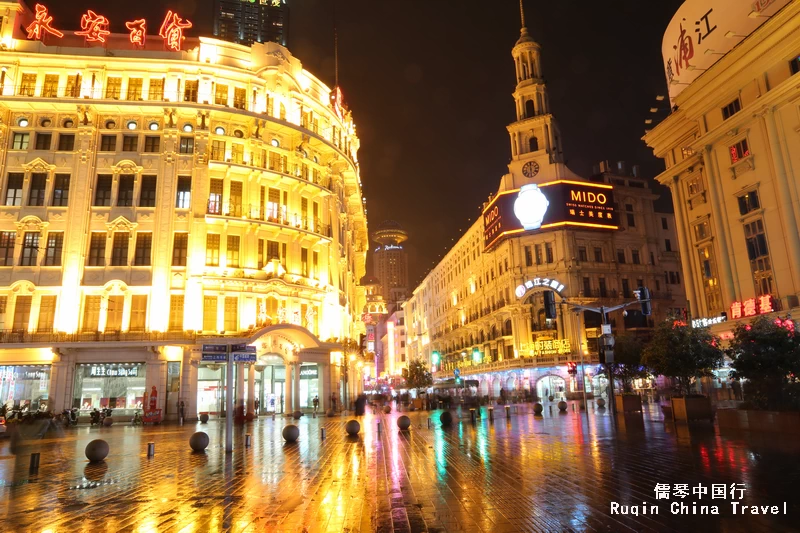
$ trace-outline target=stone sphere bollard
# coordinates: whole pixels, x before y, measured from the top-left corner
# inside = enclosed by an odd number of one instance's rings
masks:
[[[452,415],[449,411],[445,411],[441,413],[440,418],[440,422],[442,426],[448,426],[452,424],[453,419]]]
[[[564,412],[566,411],[568,406],[566,402],[565,401],[561,401],[558,403],[558,407],[559,411]]]
[[[383,412],[386,414],[390,414],[392,409],[391,410],[391,406],[387,405],[383,407]]]
[[[294,425],[288,425],[282,430],[282,435],[285,441],[289,443],[296,442],[299,437],[299,428]]]
[[[196,432],[190,437],[189,444],[193,451],[198,452],[203,452],[208,446],[210,441],[209,437],[206,433],[202,432]]]
[[[335,412],[333,409],[329,409],[326,413],[327,416],[330,417],[334,417],[336,413]]]
[[[199,417],[201,424],[206,424],[209,420],[209,415],[206,413],[202,413]]]
[[[106,427],[110,427],[113,423],[113,418],[109,417],[106,417],[103,421],[103,425]]]
[[[598,408],[604,408],[606,403],[604,399],[603,398],[599,398],[596,400],[596,404]]]
[[[292,415],[295,420],[299,420],[302,416],[303,414],[302,412],[298,410],[299,411],[294,411]]]
[[[554,399],[554,396],[553,395],[549,395],[548,398],[548,399],[551,403]]]
[[[541,415],[543,411],[543,407],[542,404],[537,402],[538,403],[535,403],[533,408],[534,410],[535,415],[539,416]]]
[[[358,434],[360,430],[360,423],[356,420],[351,420],[347,422],[345,429],[347,433],[352,436],[354,436]]]
[[[99,462],[90,463],[85,466],[84,471],[84,477],[89,481],[95,482],[99,482],[103,480],[108,470],[108,464],[104,461]]]
[[[411,425],[411,421],[409,417],[404,415],[405,416],[400,416],[397,420],[397,425],[400,430],[404,431],[408,430]]]
[[[102,461],[109,455],[109,444],[105,441],[101,439],[97,439],[88,443],[85,449],[85,455],[88,460],[93,463]]]

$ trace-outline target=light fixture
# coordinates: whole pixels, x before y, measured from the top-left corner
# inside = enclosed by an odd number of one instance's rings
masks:
[[[665,98],[665,96],[663,95],[657,95],[656,98],[657,101],[663,101]]]
[[[187,133],[189,133],[193,131],[193,127],[192,124],[188,123],[186,123],[183,127],[183,131]]]
[[[216,135],[224,135],[225,133],[225,129],[221,126],[217,126],[214,131]]]
[[[280,143],[277,138],[273,138],[270,142],[270,144],[274,147],[280,147]]]
[[[243,134],[242,130],[238,129],[234,131],[234,136],[237,138],[243,138]]]
[[[131,121],[127,122],[127,129],[131,130],[135,130],[137,128],[138,124],[134,121]]]
[[[645,124],[652,124],[653,120],[651,119],[646,119],[645,122]]]
[[[40,122],[41,127],[48,127],[50,126],[52,122],[50,118],[42,118]]]
[[[29,121],[28,119],[23,117],[18,120],[18,126],[23,127],[28,127],[29,123]]]
[[[155,131],[159,129],[159,126],[157,122],[152,122],[149,124],[149,128],[151,131]]]
[[[654,107],[651,107],[650,110],[651,113],[655,113],[658,112],[658,108]]]

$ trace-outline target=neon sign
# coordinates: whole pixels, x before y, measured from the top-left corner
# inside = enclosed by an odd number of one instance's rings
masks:
[[[144,47],[146,39],[146,19],[138,19],[136,20],[126,22],[126,27],[130,32],[129,39],[132,44]]]
[[[87,42],[106,42],[105,37],[111,34],[109,30],[109,21],[107,17],[99,15],[90,9],[81,18],[81,27],[82,31],[73,32],[77,35],[84,36]]]
[[[534,278],[533,280],[529,280],[515,288],[515,293],[518,298],[523,298],[530,289],[541,287],[553,290],[561,295],[566,286],[557,280],[548,278]]]
[[[569,354],[572,352],[570,339],[555,339],[553,340],[541,340],[528,343],[522,343],[520,346],[520,355],[524,356],[533,357]]]
[[[165,39],[165,45],[170,49],[174,51],[180,51],[183,38],[183,30],[193,27],[190,21],[181,19],[177,13],[169,10],[165,18],[159,31],[159,35]]]
[[[775,311],[772,296],[770,295],[764,295],[757,298],[753,298],[740,302],[733,302],[731,306],[731,319],[755,316],[761,314],[767,314]]]
[[[692,327],[694,328],[707,327],[713,325],[719,324],[727,321],[727,317],[723,315],[715,317],[707,318],[692,319]]]
[[[64,34],[61,32],[55,29],[50,25],[53,21],[53,17],[49,15],[47,7],[40,4],[36,4],[35,9],[35,16],[34,20],[26,29],[28,39],[32,39],[41,40],[44,36],[45,33],[49,33],[57,37],[62,38]]]

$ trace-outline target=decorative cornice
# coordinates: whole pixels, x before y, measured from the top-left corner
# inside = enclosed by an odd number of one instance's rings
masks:
[[[32,161],[23,165],[26,172],[51,172],[55,170],[57,166],[48,163],[39,157],[37,157]]]
[[[132,239],[133,233],[138,224],[130,221],[126,218],[122,216],[118,216],[115,220],[106,223],[107,230],[109,235],[115,232],[129,232]]]
[[[39,217],[32,215],[28,215],[23,218],[15,224],[20,232],[25,231],[37,231],[42,232],[49,224],[49,222],[43,222]]]

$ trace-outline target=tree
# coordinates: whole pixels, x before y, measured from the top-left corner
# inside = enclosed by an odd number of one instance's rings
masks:
[[[642,364],[642,353],[644,346],[642,342],[636,335],[628,334],[623,334],[616,337],[614,349],[614,362],[609,364],[613,376],[621,382],[623,386],[623,392],[631,392],[633,380],[646,377],[649,373],[648,369]]]
[[[417,397],[419,397],[420,389],[424,389],[432,386],[433,382],[432,374],[428,369],[427,364],[421,359],[410,360],[408,366],[408,374],[406,380],[406,384],[408,388],[412,388],[417,390]]]
[[[642,363],[654,373],[676,379],[681,394],[690,394],[692,379],[712,375],[712,371],[722,365],[723,353],[719,346],[719,339],[712,335],[707,328],[692,328],[670,319],[658,324],[652,339],[646,346],[643,352]]]
[[[727,353],[733,361],[733,377],[746,379],[745,388],[748,402],[761,409],[778,410],[789,408],[796,409],[800,408],[800,387],[796,379],[800,374],[800,336],[795,330],[795,323],[789,319],[759,317],[750,324],[738,324]]]

